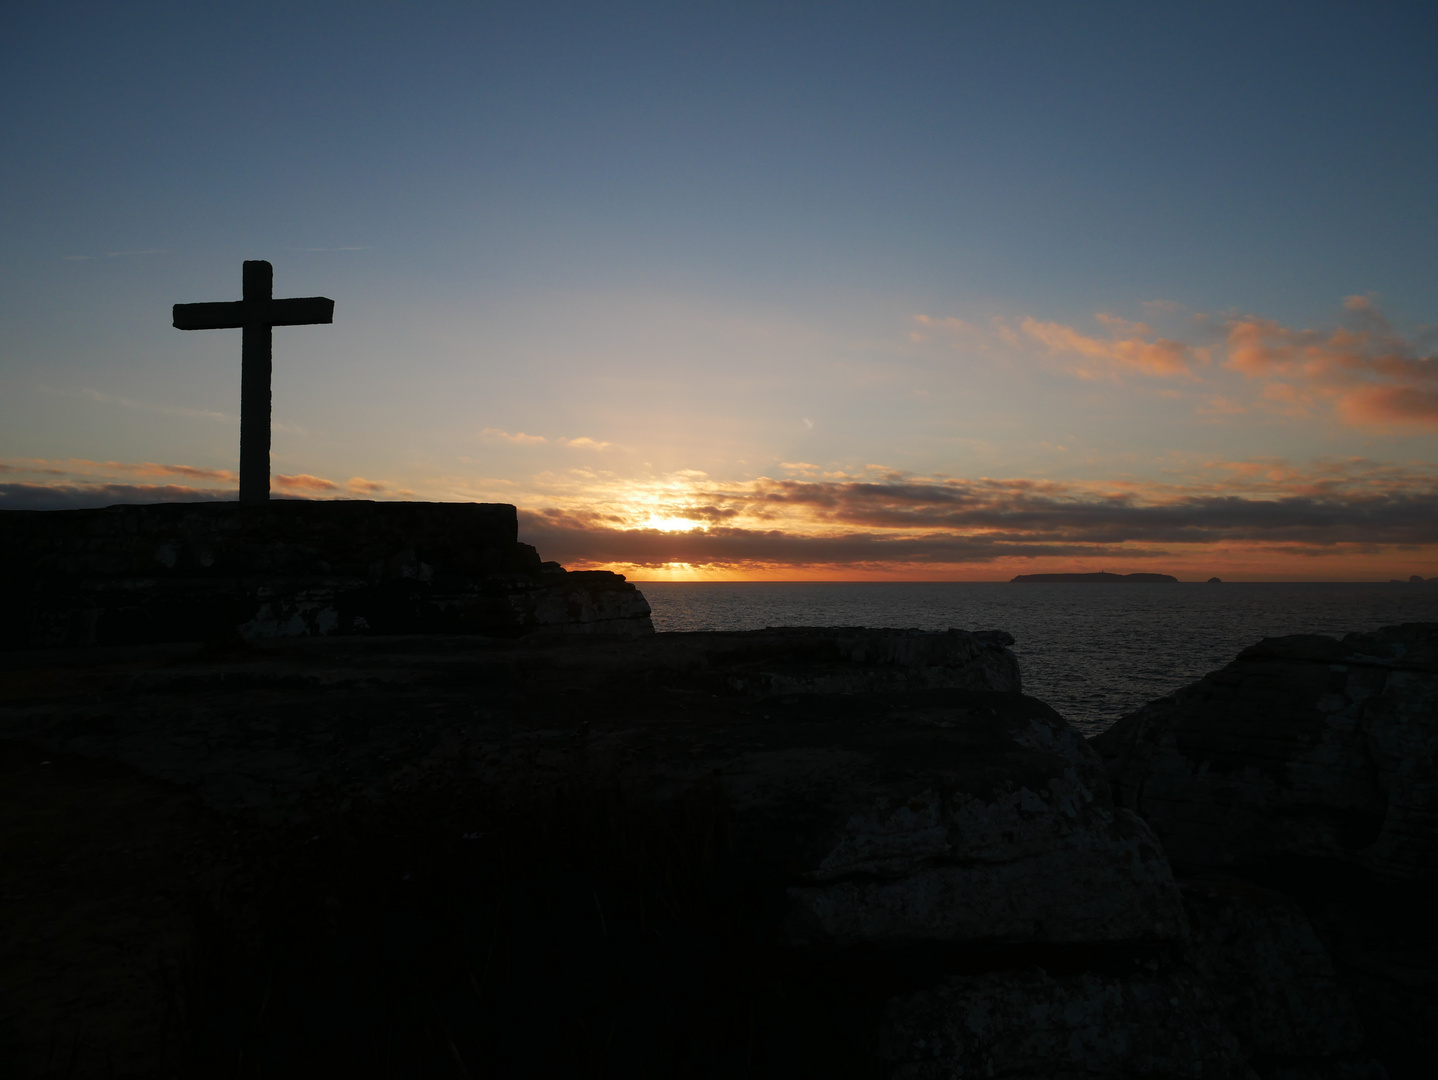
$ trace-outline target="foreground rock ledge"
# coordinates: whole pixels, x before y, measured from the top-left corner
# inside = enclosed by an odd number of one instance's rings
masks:
[[[1125,717],[1093,742],[1106,760],[1118,801],[1142,816],[1158,829],[1170,857],[1182,867],[1205,871],[1260,865],[1284,858],[1331,860],[1357,866],[1393,880],[1438,880],[1438,624],[1408,624],[1345,637],[1295,636],[1266,640],[1242,652],[1234,663]]]
[[[1244,651],[1226,667],[1121,719],[1092,743],[1104,756],[1118,802],[1140,814],[1155,829],[1180,874],[1204,875],[1183,882],[1193,931],[1189,952],[1221,999],[1240,1040],[1265,1061],[1285,1063],[1283,1075],[1372,1076],[1376,1056],[1394,1077],[1427,1077],[1438,1054],[1438,942],[1432,915],[1438,904],[1438,624],[1424,622],[1335,638],[1307,635],[1268,639]]]
[[[1086,942],[1174,940],[1184,932],[1181,901],[1161,852],[1139,819],[1111,806],[1101,764],[1079,734],[1046,705],[1015,692],[1018,673],[1004,635],[848,630],[779,630],[748,634],[658,635],[635,647],[604,644],[533,647],[433,638],[277,642],[216,657],[199,651],[144,656],[56,677],[52,690],[4,710],[4,733],[65,752],[111,757],[173,782],[196,786],[210,804],[279,821],[314,814],[336,796],[374,800],[440,771],[513,801],[539,787],[614,785],[663,811],[717,782],[730,822],[736,873],[760,873],[783,915],[782,937],[794,943],[920,940]]]
[[[312,874],[313,855],[350,821],[404,821],[402,880],[422,852],[440,845],[447,874],[508,875],[463,910],[480,923],[444,949],[487,948],[538,903],[567,911],[542,921],[534,944],[576,936],[578,951],[623,939],[626,958],[656,956],[656,993],[691,995],[753,950],[767,983],[735,985],[776,1040],[793,1029],[775,985],[834,986],[861,1003],[896,979],[907,985],[934,964],[1004,969],[1049,958],[1069,964],[1170,954],[1186,932],[1182,900],[1154,836],[1134,814],[1112,806],[1099,758],[1050,707],[1022,695],[1008,635],[838,629],[549,642],[443,637],[285,639],[208,649],[193,645],[12,653],[5,657],[0,733],[62,763],[75,755],[115,760],[193,792],[259,849],[296,835],[290,870],[259,872],[251,854],[225,878],[276,891]],[[514,1031],[558,1006],[542,986],[532,998],[507,983],[485,994],[484,1016],[511,1016]],[[240,995],[213,1021],[214,1067],[235,1071],[222,1032],[263,1028],[258,1001]],[[669,1014],[596,990],[590,1025],[605,1031]],[[663,991],[681,941],[729,941],[694,981]],[[323,950],[282,994],[308,1001],[322,984],[340,996],[357,975],[330,975]],[[880,1002],[856,1007],[842,1025],[866,1061]],[[239,905],[235,934],[244,941],[289,940],[249,911],[265,908],[258,900]],[[348,910],[355,887],[323,878],[306,893],[326,910]],[[627,894],[609,879],[644,850],[642,884]],[[482,989],[498,976],[481,954],[466,961]],[[593,867],[594,878],[549,868],[560,857]],[[274,945],[276,958],[252,963],[296,965],[294,947]],[[241,975],[210,972],[210,986],[246,986]],[[455,1009],[477,1009],[468,981],[458,988]],[[311,900],[287,898],[278,908],[288,921]],[[368,846],[354,853],[360,868],[384,857]],[[499,1053],[469,1042],[455,1043],[468,1056]],[[268,1005],[293,1026],[300,1007]]]
[[[514,636],[535,632],[630,637],[654,632],[644,597],[620,575],[602,571],[567,572],[518,540],[517,509],[507,504],[284,500],[255,505],[215,502],[115,506],[93,510],[0,512],[0,649],[307,636],[432,633]]]
[[[448,636],[291,638],[247,643],[14,652],[0,658],[0,736],[57,770],[84,758],[113,760],[196,796],[216,824],[192,849],[216,853],[190,898],[194,963],[185,1052],[202,1075],[234,1074],[243,1060],[266,1074],[448,1070],[458,1060],[471,1073],[686,1075],[706,1061],[723,1075],[1243,1077],[1382,1079],[1391,1046],[1385,1015],[1405,1031],[1424,1010],[1356,983],[1350,953],[1310,896],[1215,876],[1176,882],[1151,824],[1113,801],[1101,758],[1053,709],[1022,694],[1008,634],[831,628],[542,641]],[[52,987],[43,944],[18,937],[31,982],[0,988],[0,1001],[33,1037],[16,1055],[35,1054],[79,1006]],[[12,926],[38,925],[62,904],[53,892],[23,905]],[[128,978],[159,979],[147,953]],[[44,767],[33,764],[29,790],[44,792]],[[92,893],[75,894],[69,906],[91,912]],[[361,1022],[386,1044],[352,1037]],[[1378,951],[1361,954],[1371,981]]]

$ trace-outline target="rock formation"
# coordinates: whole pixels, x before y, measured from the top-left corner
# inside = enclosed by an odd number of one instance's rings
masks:
[[[1297,636],[1267,640],[1245,651],[1229,666],[1124,718],[1092,744],[1104,755],[1118,804],[1133,810],[1153,826],[1180,874],[1223,874],[1255,884],[1187,887],[1198,949],[1217,935],[1234,939],[1225,959],[1206,963],[1215,978],[1240,990],[1241,1013],[1268,1019],[1250,1027],[1250,1040],[1267,1031],[1266,1054],[1280,1060],[1302,1047],[1309,1056],[1356,1054],[1356,1022],[1332,1010],[1349,999],[1381,1058],[1395,1076],[1425,1075],[1438,1048],[1438,941],[1431,930],[1433,905],[1438,899],[1438,624],[1412,624],[1343,637]],[[1273,1003],[1282,1000],[1286,1021],[1277,1020]],[[1287,958],[1274,962],[1281,943]]]
[[[121,505],[98,510],[0,511],[0,597],[0,648],[49,648],[79,645],[359,634],[459,633],[514,635],[537,631],[631,636],[653,632],[646,602],[622,576],[601,571],[567,573],[556,563],[542,563],[534,547],[518,542],[516,508],[507,504],[277,501],[254,504],[212,503]]]
[[[1342,986],[1331,959],[1299,905],[1282,894],[1234,878],[1202,877],[1180,881],[1190,925],[1187,955],[1240,1046],[1245,1059],[1287,1075],[1382,1076],[1382,1072],[1365,1054],[1365,1033],[1346,989]]]
[[[102,942],[163,901],[186,930],[174,983],[202,989],[167,998],[150,952],[112,978],[184,1017],[186,1067],[197,1074],[380,1074],[520,1074],[1137,1077],[1304,1080],[1417,1076],[1434,1048],[1431,910],[1435,627],[1399,627],[1374,635],[1265,642],[1197,685],[1147,706],[1090,743],[1045,704],[1025,696],[1008,634],[824,628],[633,636],[516,634],[527,624],[506,614],[495,635],[319,633],[0,654],[0,742],[26,814],[63,780],[66,816],[81,813],[86,761],[119,762],[92,784],[97,815],[122,801],[103,784],[165,784],[164,815],[86,856],[121,873],[142,837],[187,835],[159,854],[181,884],[148,887],[100,909],[57,874],[47,892],[17,889],[9,925],[25,928],[69,910]],[[61,970],[23,928],[4,946],[32,958],[0,991],[14,1056],[37,1055],[79,1008],[97,1030],[159,1030],[114,1019],[117,998],[60,989]],[[544,573],[503,569],[508,533],[497,528],[496,561],[357,531],[344,567],[373,566],[373,551],[412,551],[438,591],[401,591],[412,613],[456,595],[459,611],[506,573],[506,597],[543,591]],[[99,544],[111,582],[155,551],[151,524],[132,542]],[[115,1046],[74,1075],[145,1057]],[[193,547],[175,551],[176,568],[201,560]],[[282,544],[271,557],[314,565]]]
[[[1438,869],[1438,631],[1431,624],[1412,624],[1340,640],[1312,635],[1270,639],[1246,650],[1229,666],[1126,717],[1094,742],[1107,759],[1119,802],[1140,813],[1160,831],[1171,860],[1186,868],[1207,870],[1266,864],[1282,857],[1333,860],[1398,880],[1433,878]]]
[[[447,637],[278,639],[216,650],[194,645],[68,653],[13,653],[7,663],[27,687],[0,710],[0,733],[54,756],[104,757],[197,792],[214,812],[267,829],[332,830],[334,817],[445,792],[482,800],[516,834],[562,806],[602,808],[619,796],[648,828],[670,821],[683,843],[702,848],[705,888],[740,913],[746,947],[822,966],[826,957],[875,957],[903,971],[930,963],[936,949],[988,969],[1096,955],[1123,963],[1179,947],[1187,929],[1181,896],[1153,835],[1135,815],[1111,804],[1101,763],[1079,734],[1047,706],[1021,694],[1008,635],[835,629],[654,636],[624,645],[597,639],[565,643]],[[1132,996],[1152,982],[1185,978],[1110,972],[1107,983]],[[585,850],[609,868],[634,841],[611,837]],[[605,934],[629,933],[630,917],[616,900],[604,917]],[[850,972],[836,982],[862,995],[883,984]],[[690,862],[662,865],[666,882],[693,872]],[[431,807],[421,816],[424,829],[444,815]],[[699,933],[692,923],[660,933]],[[870,1018],[852,1032],[876,1031]]]
[[[1086,1077],[1247,1078],[1252,1076],[1235,1038],[1223,1022],[1202,982],[1187,974],[1148,972],[1124,977],[1095,971],[1056,976],[1038,969],[952,977],[934,987],[889,1001],[878,1056],[895,1080],[947,1080],[955,1076],[1048,1078],[1055,1080]]]

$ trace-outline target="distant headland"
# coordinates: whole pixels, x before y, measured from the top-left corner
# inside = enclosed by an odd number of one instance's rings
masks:
[[[1172,575],[1153,573],[1134,573],[1122,575],[1105,572],[1095,573],[1061,573],[1017,575],[1010,582],[1044,583],[1055,582],[1177,583],[1178,579]]]

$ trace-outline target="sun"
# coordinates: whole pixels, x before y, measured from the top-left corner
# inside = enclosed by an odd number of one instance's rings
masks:
[[[665,532],[679,532],[705,528],[704,523],[696,520],[682,517],[669,517],[651,516],[641,524],[642,528],[653,529]]]

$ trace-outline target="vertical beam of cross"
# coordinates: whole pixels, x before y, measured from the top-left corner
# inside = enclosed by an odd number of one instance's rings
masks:
[[[265,502],[269,500],[272,403],[272,323],[246,321],[242,330],[242,355],[240,432],[239,501],[243,503]],[[247,308],[268,306],[273,298],[273,267],[269,262],[256,260],[243,262],[242,297]]]
[[[263,503],[269,500],[271,428],[272,328],[277,325],[332,324],[334,301],[324,297],[273,299],[273,266],[265,260],[244,261],[241,302],[178,304],[173,307],[173,326],[185,330],[242,328],[242,346],[239,498],[242,503]]]

